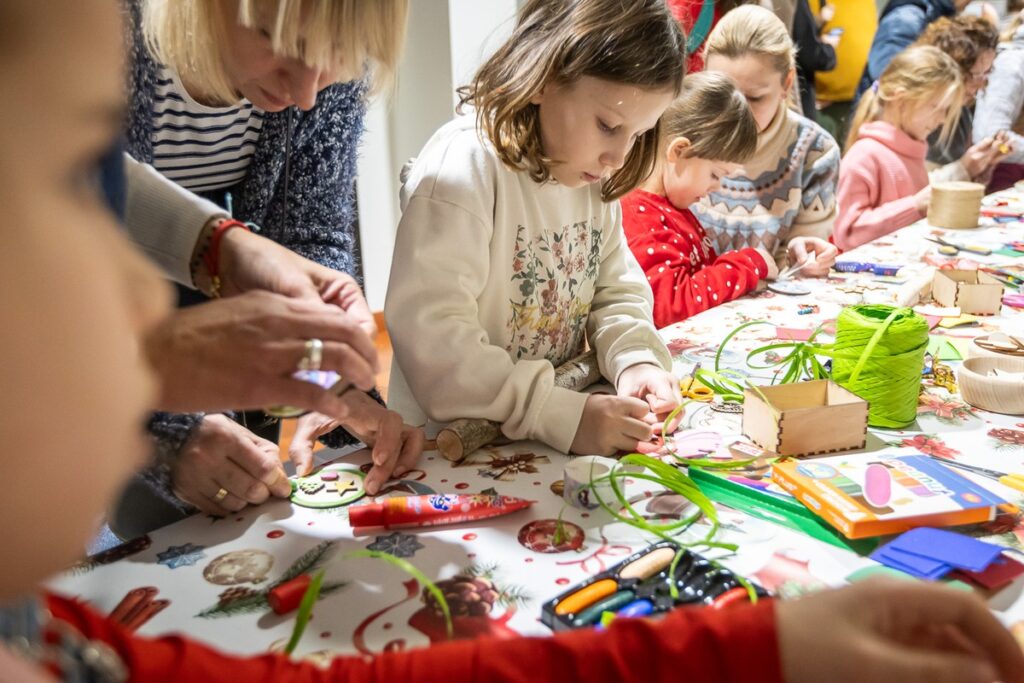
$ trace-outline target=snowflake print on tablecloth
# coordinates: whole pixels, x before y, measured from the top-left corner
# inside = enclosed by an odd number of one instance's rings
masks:
[[[975,415],[975,409],[963,402],[950,396],[942,396],[933,392],[923,391],[919,395],[917,411],[918,415],[932,415],[941,422],[948,424],[959,424],[967,421]]]
[[[400,558],[409,558],[414,556],[418,550],[423,549],[425,546],[419,542],[416,536],[409,534],[404,534],[399,532],[395,532],[388,535],[377,536],[375,541],[367,546],[368,550],[388,553]]]
[[[557,367],[579,352],[582,345],[586,319],[589,314],[600,259],[601,231],[595,220],[573,224],[539,234],[531,234],[525,226],[519,226],[515,239],[511,278],[519,294],[510,300],[511,314],[507,324],[509,344],[506,349],[514,359],[547,359]]]
[[[912,437],[905,437],[898,441],[890,442],[889,445],[896,447],[913,448],[924,454],[948,458],[955,458],[961,454],[961,452],[946,445],[942,439],[934,435],[920,434]]]
[[[157,554],[158,563],[165,565],[172,570],[182,566],[190,566],[195,564],[201,559],[205,558],[204,550],[206,546],[200,546],[189,543],[179,546],[171,546],[166,550]]]

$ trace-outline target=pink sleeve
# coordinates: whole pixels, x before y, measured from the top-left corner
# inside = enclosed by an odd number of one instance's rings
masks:
[[[845,159],[841,168],[838,190],[838,214],[833,233],[833,241],[842,250],[849,250],[917,221],[924,216],[917,210],[914,195],[877,205],[879,175],[869,158],[862,157],[855,159]]]

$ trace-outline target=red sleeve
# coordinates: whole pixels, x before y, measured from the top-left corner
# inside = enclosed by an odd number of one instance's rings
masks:
[[[755,249],[745,248],[718,256],[711,245],[711,241],[695,216],[688,209],[678,210],[663,198],[641,191],[635,191],[622,199],[623,223],[629,246],[645,273],[653,291],[655,325],[662,328],[698,313],[751,292],[767,274],[767,266],[762,256]]]
[[[348,683],[421,683],[449,680],[471,683],[573,683],[648,683],[659,680],[677,680],[684,669],[687,681],[723,683],[758,681],[773,683],[782,681],[772,601],[722,611],[679,609],[658,621],[623,619],[614,623],[606,632],[584,629],[547,638],[485,639],[452,642],[423,649],[381,655],[375,658],[337,657],[327,671],[274,654],[250,657],[228,656],[201,644],[176,636],[148,639],[132,635],[75,601],[50,596],[49,605],[54,617],[72,625],[90,639],[100,639],[114,647],[129,668],[130,680],[151,683],[229,681],[303,683],[343,682]]]

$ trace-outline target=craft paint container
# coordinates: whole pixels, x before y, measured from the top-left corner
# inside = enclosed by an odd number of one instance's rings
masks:
[[[713,605],[720,600],[725,603],[739,602],[737,588],[748,594],[737,576],[730,571],[689,550],[682,550],[670,541],[660,541],[632,555],[616,565],[565,592],[542,606],[541,621],[555,631],[560,631],[603,624],[619,617],[639,617],[660,615],[680,605],[700,603]],[[755,584],[751,584],[758,597],[768,597],[768,592]],[[672,597],[672,584],[678,589],[678,596]],[[679,558],[674,569],[672,565],[678,553]]]
[[[564,488],[563,497],[568,504],[579,509],[592,510],[599,508],[598,499],[610,505],[615,498],[608,476],[617,463],[614,459],[599,456],[574,457],[565,467],[563,473]]]
[[[717,567],[705,558],[691,554],[678,564],[673,575],[679,595],[677,602],[682,603],[695,603],[702,602],[710,604],[715,598],[739,585],[732,573],[722,568]]]

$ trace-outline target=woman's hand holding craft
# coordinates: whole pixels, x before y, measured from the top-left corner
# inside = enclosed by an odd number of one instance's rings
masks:
[[[995,165],[1012,150],[1008,149],[1005,153],[1001,151],[1002,146],[1007,144],[1007,138],[1004,132],[992,137],[986,138],[968,148],[961,158],[960,162],[972,180],[979,181],[987,181]]]
[[[654,431],[652,425],[644,419],[649,413],[651,409],[648,403],[638,398],[595,393],[587,397],[582,416],[570,449],[572,453],[583,455],[610,455],[620,450],[634,452],[638,451],[646,444],[650,444]]]
[[[289,456],[295,464],[297,474],[304,476],[312,470],[314,448],[317,438],[341,426],[372,449],[373,466],[366,477],[365,486],[368,493],[374,495],[391,476],[401,476],[415,465],[423,450],[424,436],[421,429],[404,424],[399,414],[384,407],[362,392],[348,391],[342,399],[348,404],[348,414],[344,420],[339,420],[317,413],[311,413],[299,419],[289,450]]]
[[[222,516],[241,510],[248,504],[260,505],[271,496],[284,498],[290,496],[291,488],[280,463],[278,445],[257,436],[244,427],[223,415],[213,414],[204,417],[196,432],[182,450],[171,469],[172,490],[181,499],[208,514]]]
[[[838,247],[819,237],[799,236],[791,239],[788,245],[788,254],[790,263],[794,265],[805,264],[799,271],[800,275],[808,277],[822,277],[828,274],[838,255]],[[809,262],[811,253],[815,254],[813,262]]]
[[[776,602],[777,635],[784,680],[790,683],[954,683],[1024,683],[1024,655],[1013,637],[990,612],[984,602],[971,593],[923,582],[888,579],[870,581],[796,600]]]
[[[372,340],[377,333],[376,324],[362,291],[355,279],[345,273],[331,269],[307,259],[272,241],[244,230],[229,230],[223,237],[220,249],[221,293],[225,297],[233,296],[249,291],[263,290],[295,298],[305,298],[337,306],[356,322]]]
[[[214,411],[284,405],[296,406],[344,419],[348,407],[334,392],[291,377],[304,357],[309,339],[323,340],[321,369],[336,371],[359,389],[370,390],[379,366],[375,347],[358,322],[331,304],[254,290],[229,299],[221,299],[177,311],[148,335],[144,350],[161,381],[161,394],[157,407],[166,410],[197,410]]]

